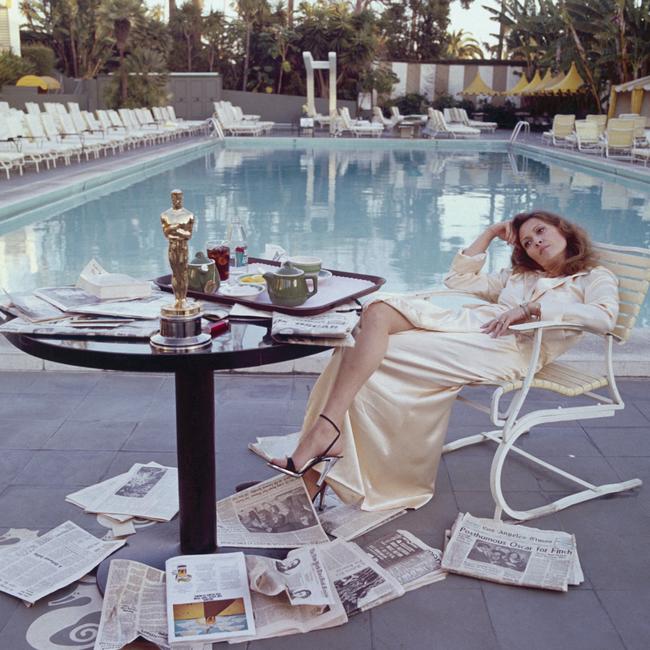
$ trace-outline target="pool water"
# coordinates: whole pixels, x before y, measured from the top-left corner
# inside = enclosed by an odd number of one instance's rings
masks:
[[[648,247],[650,238],[650,186],[599,176],[534,158],[504,153],[467,151],[454,153],[420,149],[356,148],[264,148],[228,143],[177,167],[64,211],[43,211],[32,223],[10,230],[11,224],[0,224],[0,285],[10,291],[28,291],[40,286],[74,282],[83,266],[94,256],[106,269],[149,278],[168,273],[166,243],[160,227],[160,213],[170,205],[170,189],[183,189],[186,207],[196,214],[196,225],[190,247],[192,252],[202,248],[207,240],[224,237],[229,219],[236,214],[247,229],[250,255],[261,255],[266,243],[278,244],[293,254],[320,255],[325,267],[385,276],[387,291],[418,290],[440,284],[456,251],[470,243],[485,227],[519,212],[541,207],[564,215],[585,227],[596,241]],[[492,245],[487,268],[495,270],[508,265],[509,248],[500,241]],[[649,325],[647,304],[638,325]]]

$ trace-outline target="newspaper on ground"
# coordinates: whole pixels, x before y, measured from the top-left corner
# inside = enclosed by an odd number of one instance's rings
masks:
[[[94,650],[119,650],[139,636],[163,648],[169,648],[168,639],[166,604],[165,572],[135,561],[113,559],[110,564],[107,582],[103,600],[102,609]]]
[[[291,605],[329,606],[334,603],[334,598],[327,575],[318,552],[317,546],[308,546],[291,551],[283,561],[263,556],[247,556],[247,562],[250,590],[270,596],[274,596],[285,592]]]
[[[548,589],[567,592],[569,584],[584,579],[578,561],[575,537],[567,532],[545,530],[519,525],[507,524],[497,520],[476,518],[468,513],[460,513],[453,525],[450,539],[442,557],[442,568],[448,571],[505,584]]]
[[[398,580],[376,562],[355,543],[341,540],[336,540],[318,548],[329,576],[332,581],[348,617],[403,595],[405,591]]]
[[[168,625],[168,641],[173,648],[177,643],[198,642],[205,643],[255,635],[255,625],[247,575],[245,556],[239,553],[175,556],[165,562],[167,590],[166,602]]]
[[[401,508],[379,511],[365,511],[355,504],[346,504],[339,500],[338,504],[319,513],[319,518],[324,529],[328,535],[349,541],[405,514],[406,510]]]
[[[445,579],[447,574],[441,567],[442,552],[437,549],[430,547],[408,531],[398,530],[393,533],[389,533],[371,542],[359,545],[367,553],[384,569],[397,579],[404,589],[408,591]]]
[[[256,442],[248,443],[248,448],[255,454],[268,461],[274,458],[281,458],[290,456],[293,451],[297,446],[300,438],[300,431],[282,436],[277,436],[257,437]]]
[[[95,259],[91,259],[81,272],[76,285],[91,294],[103,300],[112,299],[130,299],[147,297],[151,295],[151,281],[138,279],[125,274],[111,273],[105,270]]]
[[[10,314],[29,322],[34,323],[53,321],[65,318],[66,314],[56,307],[48,302],[30,293],[10,294],[3,290],[8,299],[1,304],[0,307]]]
[[[328,538],[319,521],[303,481],[286,475],[279,475],[217,502],[217,541],[219,546],[253,547],[262,548],[294,548],[307,545],[327,542]]]
[[[125,521],[119,521],[105,514],[98,513],[97,516],[97,522],[111,530],[108,538],[116,539],[132,535],[136,533],[136,530],[134,522],[134,518],[129,518]]]
[[[273,311],[271,331],[272,338],[278,341],[303,344],[318,344],[350,347],[354,346],[354,339],[351,333],[359,319],[354,308],[339,312],[334,310],[313,316],[294,316]]]
[[[71,521],[67,521],[37,538],[16,544],[2,551],[0,567],[0,590],[32,604],[45,596],[74,582],[95,568],[98,564],[124,544],[124,540],[112,541],[102,541],[79,527]]]
[[[68,317],[57,321],[39,322],[31,322],[25,318],[17,317],[0,325],[0,333],[23,334],[41,338],[63,338],[67,339],[84,338],[106,338],[139,339],[147,340],[160,329],[159,320],[100,318],[89,316],[83,317]]]
[[[291,603],[286,590],[276,583],[276,578],[271,575],[268,584],[266,576],[261,576],[259,572],[261,567],[259,559],[270,560],[259,556],[246,556],[256,630],[256,637],[247,637],[236,641],[256,640],[328,628],[344,624],[348,619],[339,597],[320,560],[319,582],[326,581],[330,601],[328,605],[314,605],[304,604],[304,600],[298,599]],[[317,547],[308,547],[290,553],[285,560],[272,562],[281,563],[286,573],[300,570],[300,565],[294,566],[297,553],[309,553],[311,558],[314,550],[318,555],[321,545]],[[314,582],[305,578],[305,584]],[[269,594],[277,589],[275,596]]]
[[[158,521],[170,521],[179,510],[178,491],[178,472],[176,468],[163,466],[153,462],[147,464],[135,463],[128,472],[67,495],[66,500],[83,508],[87,512],[106,514],[122,523],[133,516]]]

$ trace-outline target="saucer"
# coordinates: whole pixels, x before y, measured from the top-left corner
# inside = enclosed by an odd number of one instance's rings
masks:
[[[240,297],[253,298],[257,296],[265,290],[265,287],[257,284],[243,284],[231,285],[227,284],[220,286],[218,293],[228,297]]]
[[[246,285],[257,285],[265,287],[266,286],[266,282],[262,274],[258,273],[251,273],[240,276],[238,279],[239,284]]]
[[[319,282],[323,282],[330,279],[333,275],[331,271],[325,269],[321,269],[318,274],[318,278]]]

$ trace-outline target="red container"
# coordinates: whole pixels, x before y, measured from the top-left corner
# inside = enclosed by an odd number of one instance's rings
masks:
[[[229,277],[230,246],[224,242],[207,243],[207,256],[214,261],[221,281],[227,281]]]

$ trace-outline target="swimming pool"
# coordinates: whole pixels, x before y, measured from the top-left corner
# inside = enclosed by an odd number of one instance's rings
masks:
[[[559,212],[586,227],[595,239],[623,245],[649,246],[650,233],[650,185],[588,172],[569,164],[550,162],[535,154],[515,155],[502,151],[477,151],[465,146],[462,151],[442,151],[394,144],[388,148],[355,141],[344,146],[294,145],[227,142],[167,170],[69,209],[42,209],[27,223],[0,222],[0,285],[11,291],[27,291],[40,286],[74,282],[84,264],[93,256],[108,269],[151,278],[168,272],[165,244],[158,215],[170,205],[169,191],[177,186],[185,192],[185,205],[196,214],[197,223],[191,243],[192,251],[202,248],[208,239],[223,237],[230,217],[237,213],[246,227],[251,255],[261,254],[267,242],[279,244],[294,254],[319,254],[327,267],[386,276],[388,291],[413,291],[439,284],[456,250],[470,243],[483,228],[523,210],[541,207]],[[508,263],[508,246],[495,243],[488,265],[496,270]],[[646,304],[639,324],[647,327],[650,320]]]

